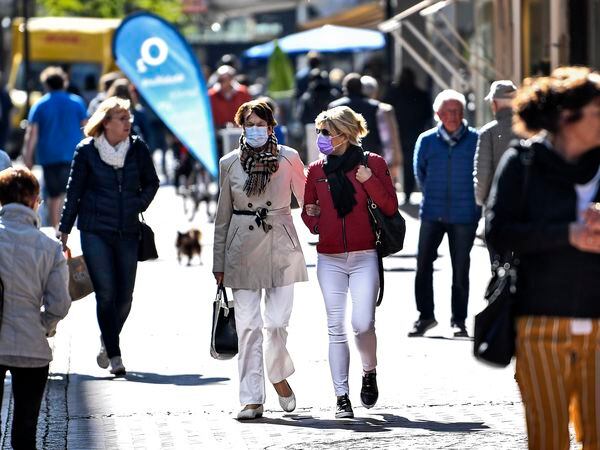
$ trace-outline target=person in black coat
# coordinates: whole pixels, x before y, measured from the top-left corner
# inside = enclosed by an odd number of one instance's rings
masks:
[[[138,136],[131,136],[132,117],[130,111],[130,101],[116,97],[110,97],[101,103],[84,128],[86,138],[77,146],[67,187],[67,194],[59,228],[64,250],[76,218],[81,235],[81,247],[95,289],[98,321],[101,332],[101,346],[97,358],[98,365],[103,368],[110,368],[110,372],[118,376],[125,374],[119,342],[119,335],[130,311],[135,281],[140,228],[138,215],[147,209],[158,190],[159,182],[148,147]]]
[[[583,441],[583,448],[597,448],[600,438],[600,385],[597,380],[600,374],[600,231],[598,216],[600,205],[600,75],[585,68],[567,67],[555,70],[550,77],[526,79],[513,104],[516,134],[530,137],[507,151],[503,156],[496,172],[486,213],[486,239],[501,254],[518,260],[516,290],[516,376],[525,408],[529,449],[569,448],[569,418],[574,423],[578,440]]]

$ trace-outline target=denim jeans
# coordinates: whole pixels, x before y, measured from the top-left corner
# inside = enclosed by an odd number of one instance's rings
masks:
[[[430,221],[422,221],[420,229],[418,246],[417,269],[415,280],[415,297],[421,320],[434,319],[433,270],[433,264],[438,255],[437,250],[445,234],[448,234],[449,245],[453,274],[452,280],[451,303],[452,314],[451,323],[456,324],[464,324],[467,314],[467,310],[469,291],[470,252],[473,244],[478,223],[460,224],[454,224]]]
[[[116,233],[105,233],[99,234],[81,231],[81,245],[83,253],[95,291],[97,306],[97,318],[108,357],[121,356],[119,344],[119,335],[130,312],[137,268],[138,237],[134,235],[120,236]]]
[[[11,432],[11,445],[13,449],[36,450],[36,434],[39,412],[47,380],[49,369],[48,365],[41,367],[30,368],[10,367],[0,365],[0,405],[2,402],[4,381],[6,372],[10,370],[12,378],[11,382],[14,401],[13,418]]]

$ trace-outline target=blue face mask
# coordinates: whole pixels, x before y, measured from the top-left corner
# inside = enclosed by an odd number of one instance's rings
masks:
[[[245,136],[246,143],[253,148],[257,148],[261,147],[266,144],[269,136],[268,133],[268,127],[252,126],[254,127],[246,127],[244,132]]]

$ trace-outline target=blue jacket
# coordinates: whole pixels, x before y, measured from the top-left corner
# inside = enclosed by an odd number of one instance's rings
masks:
[[[474,158],[478,137],[477,131],[470,126],[456,145],[451,147],[445,142],[439,133],[439,126],[422,133],[415,144],[414,165],[414,173],[423,193],[423,198],[420,209],[421,220],[436,221],[447,223],[462,224],[477,222],[481,216],[481,212],[475,201],[473,180]]]
[[[59,231],[69,234],[77,216],[79,230],[99,233],[106,232],[115,232],[129,234],[139,234],[139,225],[138,214],[146,210],[158,190],[159,182],[147,145],[138,137],[134,135],[131,139],[131,145],[126,156],[124,168],[117,170],[102,161],[92,138],[86,138],[77,146],[72,166]]]

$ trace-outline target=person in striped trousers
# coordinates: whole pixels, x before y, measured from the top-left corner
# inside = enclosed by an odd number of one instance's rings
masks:
[[[600,448],[600,102],[600,74],[583,67],[558,68],[549,76],[525,80],[513,103],[515,132],[530,137],[510,149],[503,157],[496,172],[486,215],[488,240],[503,256],[511,253],[519,260],[516,299],[516,377],[525,408],[529,449],[569,449],[569,422],[574,423],[577,437],[585,450]]]

